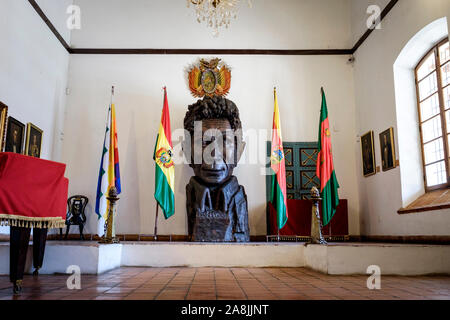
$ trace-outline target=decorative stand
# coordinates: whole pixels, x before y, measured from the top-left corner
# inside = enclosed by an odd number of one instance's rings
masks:
[[[109,193],[107,199],[109,202],[109,208],[108,217],[106,223],[106,230],[107,228],[106,234],[99,242],[99,243],[104,244],[113,244],[118,243],[120,242],[118,238],[116,237],[115,232],[115,224],[114,219],[116,212],[116,203],[119,199],[118,197],[117,190],[115,187],[111,187],[109,191]]]
[[[319,190],[315,187],[314,186],[311,190],[311,199],[313,203],[312,209],[311,232],[311,243],[314,244],[319,244],[326,245],[327,243],[323,236],[322,231],[322,225],[319,210],[319,201],[322,200]]]

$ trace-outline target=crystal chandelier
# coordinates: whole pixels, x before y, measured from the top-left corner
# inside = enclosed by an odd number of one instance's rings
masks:
[[[225,29],[229,27],[232,18],[236,18],[238,9],[238,5],[241,0],[187,0],[187,7],[189,8],[191,4],[194,5],[198,22],[200,23],[204,21],[207,23],[207,26],[213,28],[213,34],[216,38],[219,34],[219,28],[225,26]],[[248,0],[249,7],[251,7],[251,0]]]

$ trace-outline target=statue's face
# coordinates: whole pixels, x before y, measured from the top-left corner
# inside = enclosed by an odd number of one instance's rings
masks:
[[[225,119],[210,119],[202,121],[202,137],[192,137],[191,143],[192,157],[192,165],[195,175],[207,184],[219,185],[225,182],[230,178],[237,163],[240,157],[240,153],[236,144],[236,140],[229,121]]]

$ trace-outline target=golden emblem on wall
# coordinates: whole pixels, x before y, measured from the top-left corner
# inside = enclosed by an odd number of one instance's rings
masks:
[[[216,58],[209,61],[209,62],[201,58],[199,66],[194,66],[189,72],[189,87],[194,97],[215,96],[213,95],[223,96],[227,95],[230,89],[231,83],[231,70],[222,62],[221,64],[221,59]]]

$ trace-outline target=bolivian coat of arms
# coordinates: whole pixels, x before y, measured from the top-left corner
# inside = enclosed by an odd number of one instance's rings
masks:
[[[230,90],[231,82],[231,71],[220,59],[216,58],[209,61],[202,59],[201,58],[199,66],[194,66],[189,72],[189,87],[192,94],[195,97],[201,98],[205,96],[226,96]]]

